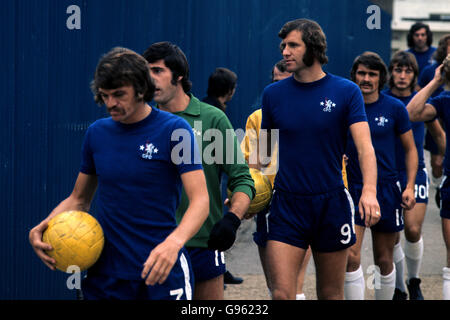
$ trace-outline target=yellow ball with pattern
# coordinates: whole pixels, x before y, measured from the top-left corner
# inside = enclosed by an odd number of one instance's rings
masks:
[[[102,228],[96,219],[86,212],[73,210],[62,212],[51,219],[48,224],[48,227],[43,234],[43,242],[50,244],[53,249],[45,253],[56,260],[55,268],[67,273],[69,267],[76,266],[82,271],[86,270],[94,264],[100,256],[104,245],[104,236]]]

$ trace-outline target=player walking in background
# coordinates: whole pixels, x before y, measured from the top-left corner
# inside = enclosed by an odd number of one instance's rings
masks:
[[[318,299],[343,299],[344,280],[348,249],[355,241],[353,222],[353,202],[343,184],[341,168],[348,129],[352,133],[358,149],[364,178],[364,188],[360,203],[360,214],[365,215],[366,225],[371,225],[379,220],[379,207],[376,198],[376,161],[361,94],[357,86],[348,80],[324,72],[322,67],[328,60],[326,38],[321,28],[316,22],[305,19],[298,19],[286,23],[278,34],[282,40],[280,49],[286,64],[286,70],[293,73],[292,77],[272,84],[265,88],[262,99],[262,129],[279,129],[279,167],[274,184],[275,188],[268,220],[267,262],[273,299],[295,299],[296,283],[299,269],[303,262],[307,248],[311,247],[316,269]],[[271,150],[271,139],[268,139],[268,155]],[[265,159],[260,159],[260,164],[265,164]]]
[[[407,285],[411,300],[423,300],[423,296],[421,292],[419,274],[422,261],[424,246],[422,236],[422,227],[424,220],[428,201],[429,181],[427,171],[425,166],[423,146],[425,126],[423,122],[411,122],[415,144],[418,154],[418,169],[414,188],[415,194],[416,204],[412,210],[404,210],[404,218],[405,250],[403,251],[400,241],[400,233],[397,238],[394,250],[394,262],[396,266],[396,287],[393,300],[406,300],[407,296],[404,281],[404,263],[405,257],[408,272]],[[416,93],[414,90],[418,76],[418,66],[415,58],[411,53],[404,51],[399,51],[393,57],[390,62],[389,69],[389,89],[385,90],[384,93],[400,100],[406,106]],[[405,190],[407,180],[407,176],[405,164],[405,156],[401,142],[397,140],[396,154],[397,166],[399,173],[399,180],[403,190]],[[433,133],[434,139],[439,142],[440,151],[443,156],[445,150],[445,134],[437,119],[426,123],[429,132]]]
[[[201,159],[206,179],[210,201],[209,216],[200,230],[186,245],[191,257],[195,278],[194,299],[224,299],[224,286],[223,275],[226,270],[223,251],[228,250],[234,243],[237,231],[255,193],[254,183],[242,154],[232,126],[225,114],[217,108],[200,101],[190,92],[189,67],[186,57],[179,47],[169,42],[159,42],[153,44],[145,51],[144,56],[148,63],[150,74],[154,81],[156,87],[154,99],[160,109],[168,111],[181,117],[189,123],[193,129],[202,153]],[[229,211],[223,216],[222,209],[221,176],[222,171],[228,175],[228,187],[233,193],[231,199]],[[177,220],[181,221],[186,212],[189,202],[187,196],[183,191],[180,205],[177,210]],[[205,141],[211,141],[213,138],[217,146],[211,153],[211,146]],[[226,139],[232,139],[231,147],[227,147]]]
[[[433,119],[437,116],[443,120],[445,129],[450,128],[450,55],[448,55],[441,66],[437,68],[433,79],[410,100],[407,107],[411,121],[428,121]],[[443,236],[447,252],[447,265],[443,269],[443,300],[450,300],[450,185],[448,177],[450,172],[449,148],[447,144],[444,165],[444,176],[440,186],[441,196],[440,214],[442,219],[442,226]],[[444,91],[439,96],[432,98],[428,101],[434,91],[438,89],[444,83]]]
[[[36,253],[47,266],[53,269],[54,261],[45,254],[45,250],[53,250],[48,244],[42,242],[42,234],[51,218],[61,212],[71,210],[89,211],[93,197],[97,189],[97,218],[104,231],[105,243],[100,259],[88,270],[87,276],[82,282],[83,296],[87,299],[191,299],[193,282],[188,254],[183,246],[200,228],[208,213],[208,196],[205,178],[201,165],[194,162],[198,151],[191,128],[187,122],[166,112],[151,107],[146,103],[152,100],[155,88],[149,76],[147,64],[144,58],[132,51],[124,48],[115,48],[101,58],[96,70],[92,86],[96,102],[105,105],[111,117],[98,120],[88,128],[83,145],[81,167],[72,193],[54,209],[48,217],[30,231],[30,242]],[[172,151],[178,144],[170,138],[175,130],[181,130],[186,133],[183,143],[188,148],[183,150],[191,155],[186,161],[172,158]],[[189,206],[183,219],[178,226],[175,217],[182,185],[189,199]]]
[[[412,25],[408,33],[407,38],[407,44],[409,48],[407,51],[411,53],[415,56],[418,66],[420,75],[426,66],[432,64],[432,56],[436,49],[436,48],[432,46],[433,38],[433,34],[430,29],[428,25],[421,22],[417,22]]]
[[[221,110],[225,113],[227,105],[226,106],[227,102],[231,101],[234,95],[236,90],[237,76],[234,72],[226,68],[220,67],[215,70],[210,76],[208,80],[207,96],[202,99],[202,101],[208,104],[215,106]]]
[[[377,160],[378,176],[377,197],[381,210],[381,220],[371,228],[375,264],[380,268],[380,287],[375,289],[375,299],[380,300],[391,300],[394,294],[396,273],[393,261],[393,252],[396,238],[403,227],[402,207],[410,211],[415,206],[414,190],[417,168],[418,158],[408,115],[404,106],[399,100],[386,95],[380,92],[387,80],[387,69],[383,61],[375,52],[366,52],[356,58],[351,69],[351,79],[359,86],[363,96],[373,144]],[[345,285],[345,295],[347,300],[364,300],[365,285],[361,263],[361,250],[366,224],[356,215],[355,219],[356,229],[356,244],[351,247],[348,261]],[[362,186],[362,179],[358,157],[358,153],[352,138],[349,137],[346,152],[348,159],[348,176],[349,190],[356,203],[360,197]],[[405,153],[404,159],[406,170],[406,186],[402,194],[400,189],[395,158],[397,137],[399,137]]]

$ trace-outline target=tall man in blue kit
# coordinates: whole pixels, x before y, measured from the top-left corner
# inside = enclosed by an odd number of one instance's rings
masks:
[[[404,222],[405,248],[403,252],[400,240],[400,233],[398,235],[394,249],[394,261],[396,268],[396,287],[393,300],[406,300],[407,297],[404,279],[404,262],[405,258],[408,272],[407,284],[411,300],[421,300],[423,297],[420,288],[420,282],[419,273],[421,265],[424,247],[422,236],[422,228],[427,208],[429,189],[429,179],[424,160],[424,139],[425,125],[439,146],[440,154],[444,155],[446,141],[444,132],[437,119],[435,119],[426,123],[422,122],[411,122],[414,139],[418,153],[418,168],[414,190],[415,194],[416,204],[413,209],[404,211]],[[406,106],[416,93],[414,90],[418,77],[418,66],[414,55],[405,51],[399,51],[395,53],[390,62],[389,69],[389,89],[382,92],[398,99]],[[397,139],[396,156],[397,168],[399,172],[399,180],[403,191],[406,187],[407,177],[403,147]]]
[[[353,201],[344,186],[342,176],[342,161],[348,130],[352,133],[358,147],[364,179],[364,189],[359,205],[360,213],[368,226],[377,222],[380,216],[378,203],[376,199],[376,161],[364,108],[362,96],[357,86],[349,80],[324,72],[322,67],[328,60],[326,53],[326,38],[321,28],[316,22],[304,18],[285,23],[278,35],[282,40],[280,47],[288,72],[292,72],[294,76],[269,85],[265,88],[262,98],[262,130],[267,129],[269,138],[274,129],[279,129],[279,169],[274,182],[274,191],[268,225],[267,260],[273,299],[295,299],[297,274],[309,245],[312,249],[316,270],[318,299],[343,299],[345,270],[347,262],[348,248],[355,242]],[[268,138],[267,151],[261,154],[270,154],[272,141]],[[267,159],[260,157],[260,166],[266,165]]]
[[[89,211],[97,187],[97,218],[104,231],[105,243],[100,259],[88,270],[87,277],[81,282],[84,299],[119,299],[123,300],[148,299],[192,299],[193,278],[188,254],[183,246],[200,228],[207,216],[209,203],[205,178],[201,164],[195,163],[198,152],[192,130],[187,122],[180,118],[151,107],[146,103],[152,100],[155,87],[149,76],[146,60],[133,51],[123,48],[116,48],[100,58],[91,87],[97,103],[104,104],[111,117],[98,120],[88,128],[83,145],[81,167],[72,193],[54,209],[48,217],[30,231],[30,242],[39,258],[54,271],[54,260],[45,254],[45,250],[52,250],[50,245],[42,242],[42,235],[52,217],[64,211],[73,210]],[[175,212],[180,200],[182,185],[189,198],[189,207],[181,223],[177,225]],[[185,134],[183,153],[192,155],[185,160],[172,151],[181,143],[172,139],[173,132],[182,130]]]
[[[365,108],[370,128],[373,146],[376,154],[378,173],[377,197],[381,210],[381,219],[377,224],[371,227],[373,243],[374,260],[379,269],[380,284],[379,288],[375,287],[375,299],[380,300],[391,300],[394,294],[395,284],[395,266],[393,262],[393,250],[398,234],[403,228],[402,208],[410,210],[415,206],[414,188],[418,163],[418,158],[410,123],[407,111],[401,101],[380,92],[387,80],[387,69],[383,61],[375,52],[365,52],[356,58],[351,69],[351,79],[359,86],[364,98]],[[345,286],[345,299],[354,300],[364,299],[365,284],[361,264],[361,250],[366,224],[359,217],[355,217],[357,242],[351,247],[348,261]],[[363,183],[357,149],[351,136],[347,144],[346,153],[348,160],[347,173],[349,190],[356,203],[361,195]],[[397,137],[399,137],[404,150],[404,159],[406,170],[406,185],[402,194],[397,171],[396,156]]]
[[[159,42],[151,45],[143,54],[148,63],[150,74],[155,83],[156,89],[154,99],[160,109],[173,113],[183,118],[193,127],[202,156],[201,161],[204,169],[210,201],[210,210],[208,218],[200,230],[186,245],[191,257],[195,278],[195,286],[194,299],[207,300],[224,299],[224,284],[223,275],[226,269],[223,251],[228,250],[234,243],[237,231],[255,193],[254,183],[244,159],[232,126],[227,117],[220,109],[200,101],[190,92],[189,67],[186,57],[179,47],[169,42]],[[229,211],[224,215],[222,211],[222,198],[220,178],[223,171],[228,175],[228,188],[233,192],[229,206]],[[180,205],[177,210],[177,220],[181,220],[187,212],[188,200],[183,192]]]

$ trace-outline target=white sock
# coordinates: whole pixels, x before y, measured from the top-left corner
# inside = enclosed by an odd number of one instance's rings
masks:
[[[444,267],[443,270],[443,300],[450,300],[450,268]]]
[[[404,281],[404,260],[405,256],[403,250],[401,246],[401,242],[400,242],[395,245],[393,253],[393,257],[396,269],[396,288],[405,293],[407,289],[406,289]]]
[[[352,272],[346,272],[345,277],[344,292],[345,300],[364,300],[365,286],[365,282],[363,273],[361,265],[356,271]]]
[[[422,236],[418,242],[412,243],[405,239],[405,258],[407,267],[408,275],[408,282],[409,284],[409,279],[414,278],[419,278],[419,273],[422,261],[424,246]]]
[[[304,293],[300,293],[302,294],[296,294],[296,300],[306,300],[306,298]]]
[[[380,287],[378,290],[375,286],[375,299],[378,300],[392,300],[394,294],[395,288],[395,283],[396,273],[395,264],[393,264],[394,269],[393,270],[390,274],[386,275],[387,276],[380,275]]]

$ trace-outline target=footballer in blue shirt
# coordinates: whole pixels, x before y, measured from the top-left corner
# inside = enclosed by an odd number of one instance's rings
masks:
[[[359,151],[364,181],[364,189],[359,204],[360,212],[368,227],[379,220],[379,206],[376,197],[376,161],[361,93],[356,85],[349,80],[324,72],[322,67],[328,60],[326,53],[326,38],[321,28],[316,22],[306,19],[299,19],[285,23],[278,35],[282,40],[280,47],[288,72],[294,73],[292,77],[268,85],[263,92],[261,135],[265,129],[269,138],[273,130],[279,130],[279,167],[274,184],[274,192],[268,222],[268,238],[266,252],[273,299],[295,299],[297,274],[309,245],[312,249],[316,270],[318,299],[344,299],[344,280],[348,249],[355,241],[353,200],[342,182],[342,162],[348,130],[352,133]],[[267,150],[259,153],[270,155],[272,139],[267,139]],[[268,162],[261,156],[259,166]]]

